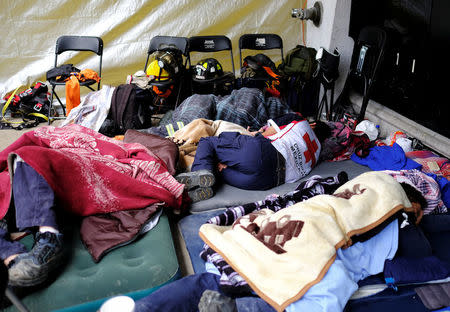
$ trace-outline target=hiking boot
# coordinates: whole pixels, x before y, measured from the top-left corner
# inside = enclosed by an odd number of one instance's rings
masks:
[[[183,173],[178,174],[175,178],[179,183],[184,184],[186,185],[186,189],[189,190],[196,186],[205,187],[210,187],[214,185],[215,181],[215,176],[210,170],[204,169],[196,171]]]
[[[212,197],[213,195],[213,191],[211,187],[197,187],[187,192],[190,198],[191,198],[192,202],[197,202],[199,201],[208,199]]]
[[[35,237],[35,243],[33,247],[29,252],[20,254],[9,263],[9,285],[14,286],[35,286],[45,281],[48,277],[49,273],[59,266],[63,255],[62,240],[63,234],[47,232],[42,233],[38,232]]]

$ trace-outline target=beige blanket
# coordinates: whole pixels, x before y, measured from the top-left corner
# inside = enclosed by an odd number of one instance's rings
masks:
[[[320,195],[275,213],[269,210],[263,210],[240,218],[231,226],[220,226],[205,224],[200,229],[200,236],[209,246],[222,255],[229,264],[246,279],[249,284],[258,295],[280,312],[291,303],[296,301],[304,295],[309,288],[321,280],[335,259],[337,249],[351,245],[351,236],[363,233],[375,227],[400,210],[411,205],[399,183],[385,173],[372,171],[363,174],[341,186],[333,195]]]

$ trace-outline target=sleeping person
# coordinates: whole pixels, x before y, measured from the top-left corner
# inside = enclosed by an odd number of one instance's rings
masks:
[[[385,260],[393,258],[400,248],[399,244],[417,244],[415,237],[408,241],[406,236],[400,239],[404,220],[400,215],[404,212],[420,223],[424,199],[416,191],[402,185],[394,187],[397,192],[402,193],[401,198],[407,198],[412,205],[402,209],[397,211],[396,218],[390,219],[381,226],[377,226],[378,231],[372,231],[372,236],[363,241],[353,243],[349,248],[338,248],[336,258],[320,282],[310,287],[302,297],[286,306],[286,311],[343,311],[350,297],[358,288],[358,281],[370,275],[378,274],[383,271]],[[141,300],[136,301],[135,312],[148,311],[244,311],[276,311],[269,303],[254,294],[243,296],[242,292],[232,290],[229,283],[222,284],[222,280],[227,278],[226,273],[217,268],[212,262],[208,261],[206,265],[206,273],[201,273],[188,276],[176,281],[161,288]],[[338,196],[347,196],[338,189],[334,194]],[[237,271],[230,276],[240,275]],[[351,190],[359,181],[355,184],[349,186]],[[247,278],[241,280],[246,284]],[[405,205],[410,204],[404,200]],[[384,194],[383,190],[380,194]]]
[[[307,175],[317,163],[320,152],[320,140],[326,139],[315,132],[304,118],[296,118],[292,121],[288,119],[284,127],[280,127],[273,121],[269,121],[270,125],[257,131],[253,132],[251,136],[233,132],[224,132],[216,137],[205,137],[200,139],[192,166],[191,172],[181,173],[175,177],[180,183],[185,184],[193,202],[210,198],[213,194],[212,187],[219,178],[226,183],[239,188],[249,190],[266,190],[285,183],[292,183]]]
[[[154,153],[140,144],[126,143],[112,139],[79,125],[72,124],[62,127],[40,127],[25,133],[16,141],[0,152],[0,257],[8,267],[10,285],[24,287],[35,286],[46,281],[51,273],[63,263],[63,236],[59,231],[63,225],[58,222],[63,211],[75,216],[83,217],[83,222],[94,216],[109,215],[103,219],[107,222],[112,219],[109,214],[118,214],[140,208],[149,219],[157,209],[151,207],[163,203],[177,212],[181,211],[184,194],[184,186],[176,181],[168,171],[168,167],[156,151]],[[114,244],[109,235],[105,240],[80,226],[80,233],[84,244],[89,247],[89,251],[96,262],[109,248],[104,249],[105,242],[110,246],[119,246],[120,235],[113,235]],[[29,252],[20,241],[15,241],[11,234],[17,231],[34,234],[34,244]],[[126,225],[114,227],[114,232],[130,232],[130,224],[128,220]]]

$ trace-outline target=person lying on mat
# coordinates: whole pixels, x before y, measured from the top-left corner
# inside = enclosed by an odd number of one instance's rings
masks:
[[[339,250],[339,256],[321,282],[310,288],[302,298],[288,306],[286,311],[338,311],[343,309],[347,301],[357,287],[357,281],[342,279],[342,276],[366,276],[376,268],[383,267],[384,259],[391,259],[399,254],[405,257],[405,251],[410,256],[411,252],[417,254],[418,249],[426,250],[428,242],[422,241],[409,230],[404,230],[405,217],[401,216],[386,225],[365,241],[361,242],[357,246],[353,245],[344,250]],[[135,302],[133,311],[137,312],[154,311],[225,311],[271,312],[276,310],[258,296],[245,297],[239,296],[237,292],[232,297],[231,293],[225,293],[220,281],[223,277],[210,261],[206,263],[207,272],[190,275],[166,285],[147,296]],[[402,187],[413,206],[404,210],[414,221],[409,223],[410,227],[416,228],[422,218],[423,207],[426,203],[424,198],[418,190],[411,187],[405,183],[401,183]],[[357,266],[352,266],[352,273],[344,274],[345,270],[341,272],[343,262],[350,264],[352,260]],[[363,261],[360,265],[355,259],[359,253],[361,258],[370,257],[372,261]],[[121,301],[121,297],[112,297],[107,305],[113,304],[115,300]],[[330,183],[333,179],[328,178],[321,181]],[[343,281],[349,284],[340,285]],[[393,248],[385,248],[391,244]],[[234,270],[232,274],[237,274]]]
[[[11,216],[12,210],[10,210],[5,219],[0,220],[0,257],[8,268],[9,278],[9,285],[22,287],[35,286],[45,281],[50,273],[62,264],[63,250],[63,235],[60,233],[55,214],[55,197],[53,191],[44,178],[40,175],[30,166],[17,157],[14,164],[13,189],[15,216]],[[29,252],[24,245],[17,241],[11,240],[8,228],[16,228],[20,231],[31,229],[35,230],[35,244]]]
[[[216,178],[220,178],[226,183],[242,189],[253,190],[266,190],[285,183],[292,183],[307,175],[318,162],[321,146],[320,142],[327,137],[323,129],[328,129],[326,125],[322,123],[319,132],[313,130],[307,120],[301,118],[292,121],[288,119],[285,127],[280,128],[275,121],[270,120],[267,128],[253,132],[252,136],[241,134],[237,132],[224,132],[216,137],[205,137],[200,139],[192,166],[191,171],[174,176],[179,182],[186,185],[193,202],[210,198],[213,194],[212,186],[215,184]]]
[[[82,218],[83,222],[91,217],[140,209],[144,210],[154,204],[165,203],[176,212],[181,212],[184,194],[184,185],[178,183],[170,173],[162,159],[139,144],[125,143],[109,138],[82,126],[73,124],[62,127],[41,127],[25,133],[16,141],[0,152],[0,257],[8,267],[10,285],[23,287],[34,286],[46,281],[52,272],[63,263],[63,239],[58,222],[63,214]],[[88,238],[96,247],[87,249],[97,262],[105,250],[102,246],[106,241],[92,233],[92,229],[79,229],[82,242],[86,244]],[[22,244],[10,235],[16,231],[34,235],[34,245],[30,251]],[[120,227],[129,230],[128,224]]]

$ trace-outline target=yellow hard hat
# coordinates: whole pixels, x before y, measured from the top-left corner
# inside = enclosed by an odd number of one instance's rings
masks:
[[[169,78],[169,74],[165,69],[160,67],[157,60],[153,60],[148,66],[146,72],[146,73],[150,78],[155,79],[162,81],[170,79]]]

